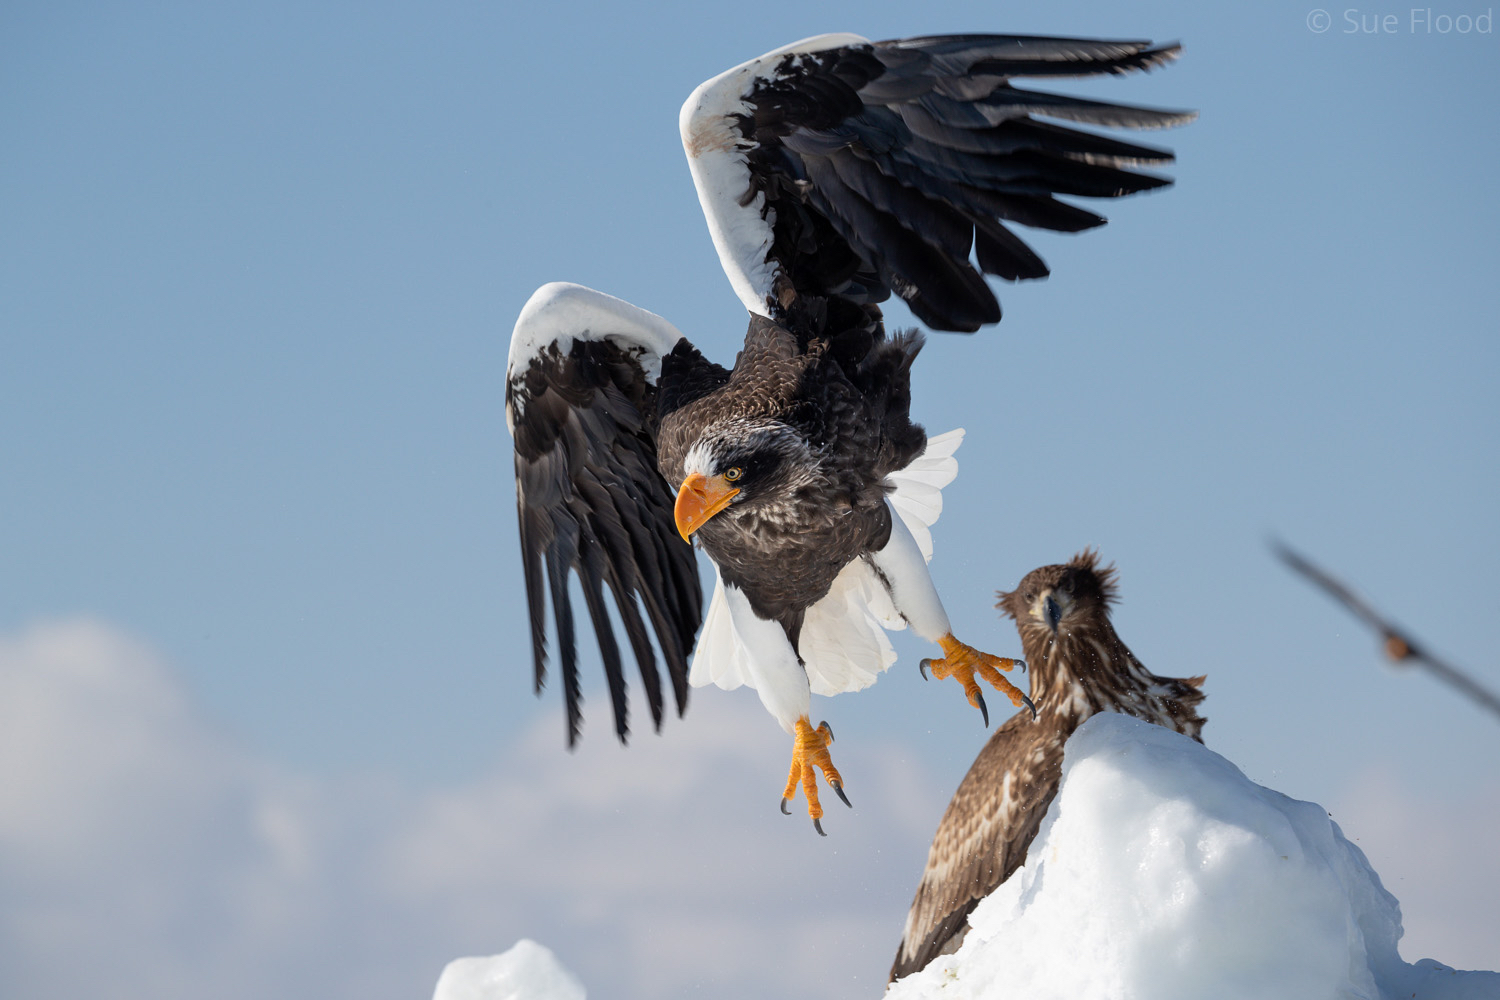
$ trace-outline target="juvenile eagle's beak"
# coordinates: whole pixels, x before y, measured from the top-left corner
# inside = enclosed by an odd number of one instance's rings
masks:
[[[1053,635],[1057,633],[1062,613],[1062,609],[1052,594],[1048,592],[1043,601],[1043,617]]]
[[[691,473],[684,481],[677,495],[674,510],[675,523],[682,538],[686,541],[690,540],[690,535],[716,514],[723,510],[741,491],[737,488],[729,486],[723,476],[706,477],[699,473]]]

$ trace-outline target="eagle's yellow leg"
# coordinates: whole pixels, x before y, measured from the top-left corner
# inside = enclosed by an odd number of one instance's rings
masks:
[[[986,727],[988,723],[988,713],[981,689],[975,678],[976,674],[1009,698],[1013,705],[1018,707],[1024,704],[1036,715],[1036,709],[1028,697],[1001,675],[1000,670],[1009,671],[1019,664],[1025,667],[1021,660],[994,656],[976,649],[956,639],[949,633],[937,640],[945,655],[942,659],[924,659],[919,665],[924,671],[930,669],[935,677],[942,680],[952,675],[962,683],[968,702],[981,710]]]
[[[828,747],[834,739],[832,730],[826,720],[814,729],[805,715],[795,722],[795,736],[793,756],[787,783],[782,797],[781,808],[783,813],[790,814],[787,805],[795,796],[799,780],[808,801],[808,812],[818,833],[825,836],[820,821],[823,811],[820,804],[816,780],[816,769],[821,769],[827,782],[846,805],[851,805],[843,790],[842,778],[832,762]]]

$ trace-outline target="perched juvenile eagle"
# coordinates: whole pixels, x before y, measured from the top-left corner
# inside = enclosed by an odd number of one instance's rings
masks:
[[[1204,676],[1181,679],[1157,676],[1146,669],[1119,638],[1110,622],[1109,607],[1117,598],[1114,567],[1099,568],[1096,552],[1084,551],[1067,564],[1040,567],[1025,576],[1015,591],[1000,594],[999,608],[1016,622],[1031,677],[1031,692],[1041,716],[1034,723],[1026,712],[1016,714],[992,734],[961,783],[938,827],[891,972],[891,981],[916,973],[937,956],[957,950],[966,932],[968,915],[978,903],[1018,869],[1059,786],[1064,743],[1092,714],[1114,712],[1134,716],[1200,740],[1205,719],[1197,714]]]
[[[762,56],[704,83],[686,101],[679,121],[694,181],[729,282],[750,314],[750,326],[732,370],[710,362],[664,319],[603,294],[570,284],[545,285],[528,301],[515,326],[507,372],[507,418],[515,439],[519,519],[537,689],[545,679],[545,602],[554,609],[571,744],[580,731],[579,688],[568,574],[576,570],[604,661],[618,734],[627,735],[626,677],[603,592],[608,587],[637,663],[654,721],[659,727],[664,699],[649,632],[654,631],[680,713],[689,684],[749,685],[796,742],[782,809],[800,781],[820,833],[814,766],[844,796],[827,751],[831,729],[809,723],[810,696],[866,687],[895,657],[882,629],[910,626],[944,650],[934,673],[959,678],[972,704],[982,705],[976,673],[1021,705],[1024,696],[997,672],[1013,665],[955,640],[925,565],[943,488],[954,476],[957,434],[931,439],[909,417],[909,369],[922,343],[915,332],[887,337],[878,304],[894,290],[934,330],[972,331],[1001,319],[1000,307],[980,272],[1013,280],[1047,275],[1047,266],[1004,223],[1075,232],[1105,221],[1053,195],[1117,197],[1170,183],[1129,168],[1171,161],[1170,153],[1038,120],[1034,116],[1118,127],[1161,127],[1187,121],[1191,114],[1099,103],[1016,88],[1011,78],[1115,74],[1154,67],[1177,56],[1177,46],[1032,37],[952,36],[873,43],[853,35],[827,35]],[[695,532],[718,575],[689,678],[687,658],[703,610],[690,536]]]

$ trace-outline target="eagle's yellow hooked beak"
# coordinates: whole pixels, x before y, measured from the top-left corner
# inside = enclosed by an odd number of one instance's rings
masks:
[[[688,541],[692,533],[727,506],[741,491],[729,485],[723,476],[706,477],[699,473],[692,473],[686,477],[678,493],[674,508],[674,518],[678,531],[684,540]]]

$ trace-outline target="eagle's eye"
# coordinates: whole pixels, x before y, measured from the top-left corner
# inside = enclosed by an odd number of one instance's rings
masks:
[[[1024,600],[1028,605],[1034,602],[1035,596],[1033,592],[1029,591],[1025,591],[1022,596]]]
[[[1059,582],[1058,588],[1064,595],[1071,595],[1073,590],[1073,583],[1071,579],[1066,578]]]
[[[736,466],[729,469],[723,474],[723,478],[730,483],[738,480],[743,477],[743,468]]]

